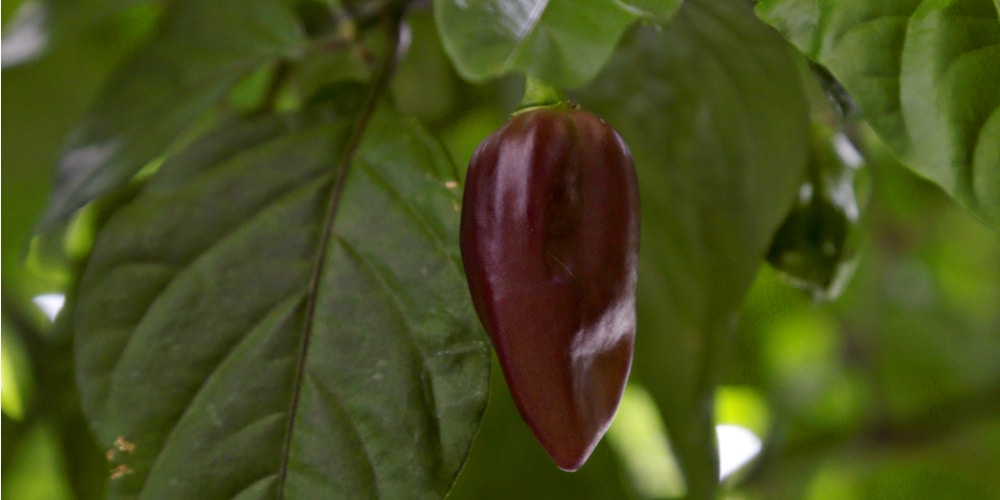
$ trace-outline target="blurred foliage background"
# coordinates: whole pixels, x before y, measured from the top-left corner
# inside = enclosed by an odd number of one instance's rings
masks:
[[[1000,234],[981,224],[933,186],[904,169],[871,133],[866,133],[871,200],[860,230],[857,270],[840,299],[818,305],[763,264],[741,312],[737,343],[716,399],[719,423],[740,426],[760,439],[760,452],[725,479],[727,499],[1000,498],[1000,348]],[[3,499],[100,498],[108,468],[82,417],[72,377],[71,340],[37,307],[37,296],[63,293],[92,238],[84,218],[54,236],[31,239],[32,228],[45,204],[57,155],[66,135],[112,67],[149,33],[160,6],[146,3],[101,11],[81,2],[74,14],[58,18],[64,35],[29,55],[9,51],[12,18],[33,13],[16,0],[3,3],[4,47],[2,225],[3,320],[2,341],[2,463]],[[631,385],[614,426],[586,466],[574,475],[557,470],[526,431],[499,376],[494,376],[489,408],[469,460],[452,493],[452,498],[665,498],[684,490],[661,424],[642,387]],[[456,162],[463,166],[480,140],[503,123],[521,95],[520,80],[514,77],[472,86],[458,77],[442,49],[428,9],[409,17],[412,44],[392,83],[392,95],[400,109],[417,117],[444,141]],[[261,84],[250,77],[215,113],[223,114]],[[722,438],[722,460],[729,458]]]

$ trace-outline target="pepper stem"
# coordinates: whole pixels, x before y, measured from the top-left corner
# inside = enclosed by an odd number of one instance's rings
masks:
[[[560,108],[569,106],[568,102],[564,94],[560,90],[529,74],[526,78],[525,91],[519,107],[515,114],[535,108],[544,107]]]

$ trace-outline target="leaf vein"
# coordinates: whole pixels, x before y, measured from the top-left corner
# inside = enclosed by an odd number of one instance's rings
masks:
[[[379,490],[378,469],[372,456],[365,438],[358,428],[355,424],[353,418],[346,418],[347,429],[357,440],[360,444],[360,448],[371,473],[371,490],[377,493]],[[307,372],[306,376],[321,395],[325,396],[328,401],[336,406],[339,411],[345,415],[352,416],[350,412],[339,395],[320,380],[312,374]]]
[[[290,407],[279,471],[278,497],[283,498],[298,406],[308,356],[308,352],[322,276],[325,268],[327,251],[334,232],[333,228],[352,159],[357,151],[381,95],[388,87],[390,76],[395,66],[400,40],[401,22],[399,18],[390,19],[388,51],[376,73],[371,89],[362,106],[340,159],[332,188],[329,195],[329,202],[323,222],[323,231],[318,242],[314,268],[310,284],[302,339],[300,345],[290,401]]]
[[[194,407],[194,403],[206,388],[211,386],[211,382],[214,381],[219,371],[247,340],[253,337],[252,332],[261,326],[261,324],[268,320],[274,311],[296,299],[297,293],[277,303],[262,314],[255,322],[249,333],[243,336],[235,343],[231,345],[214,365],[209,373],[187,401],[163,443],[159,448],[156,458],[150,468],[147,477],[153,474],[160,465],[164,452],[172,446],[180,423],[185,420]],[[252,422],[248,426],[273,415],[272,413]],[[289,308],[288,313],[294,312],[295,308]],[[233,433],[239,432],[242,428]]]
[[[458,260],[447,251],[447,244],[441,236],[435,232],[427,220],[413,204],[410,200],[403,196],[396,188],[392,186],[384,176],[379,173],[377,169],[369,161],[359,160],[359,163],[364,167],[364,171],[370,175],[380,188],[400,203],[412,220],[416,222],[417,227],[421,229],[437,247],[441,254],[445,256],[459,276],[463,277],[462,269]]]
[[[406,337],[420,359],[421,380],[429,384],[433,384],[433,377],[427,366],[427,356],[415,334],[417,328],[412,324],[411,317],[406,311],[398,294],[388,282],[383,272],[376,267],[370,260],[350,244],[347,240],[340,236],[336,236],[337,241],[344,249],[346,254],[357,262],[370,273],[373,281],[382,289],[393,309],[405,325],[403,329]],[[437,416],[437,407],[433,397],[433,391],[421,390],[421,394],[424,399],[424,405]],[[435,442],[440,443],[440,429],[437,417],[429,420],[433,426],[431,430],[435,438]]]
[[[514,44],[503,64],[503,68],[510,68],[514,61],[526,44],[528,38],[539,26],[541,17],[548,5],[548,0],[539,0],[533,7],[526,17],[521,28],[515,33]]]
[[[195,253],[194,258],[181,264],[177,269],[175,276],[153,297],[134,331],[139,331],[150,317],[148,313],[160,301],[175,282],[190,271],[200,262],[212,255],[222,244],[235,237],[244,229],[271,211],[281,208],[283,203],[287,200],[315,188],[317,182],[325,182],[326,178],[315,181],[297,185],[290,188],[278,191],[270,200],[263,203],[258,210],[234,225],[203,249]],[[129,347],[137,336],[133,334],[129,338],[118,357],[114,367],[110,372],[116,372]],[[169,264],[163,263],[164,267],[171,268]]]

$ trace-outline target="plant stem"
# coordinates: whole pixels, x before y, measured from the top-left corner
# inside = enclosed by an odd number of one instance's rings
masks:
[[[286,60],[282,60],[277,65],[274,70],[271,80],[259,106],[250,114],[262,114],[274,111],[276,103],[281,92],[285,86],[291,73],[292,66],[290,62]]]
[[[547,107],[560,108],[568,107],[568,103],[564,94],[559,90],[549,85],[543,81],[531,75],[527,75],[526,79],[524,95],[518,109],[514,114],[541,107]]]

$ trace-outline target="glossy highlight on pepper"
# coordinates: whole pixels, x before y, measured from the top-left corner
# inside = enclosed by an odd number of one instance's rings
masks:
[[[484,140],[470,161],[464,196],[460,238],[462,257],[474,306],[495,348],[512,395],[525,422],[559,468],[571,471],[581,467],[606,431],[618,406],[631,367],[636,323],[635,304],[639,238],[638,186],[631,154],[621,137],[598,116],[578,109],[541,107],[516,114],[508,124]]]

